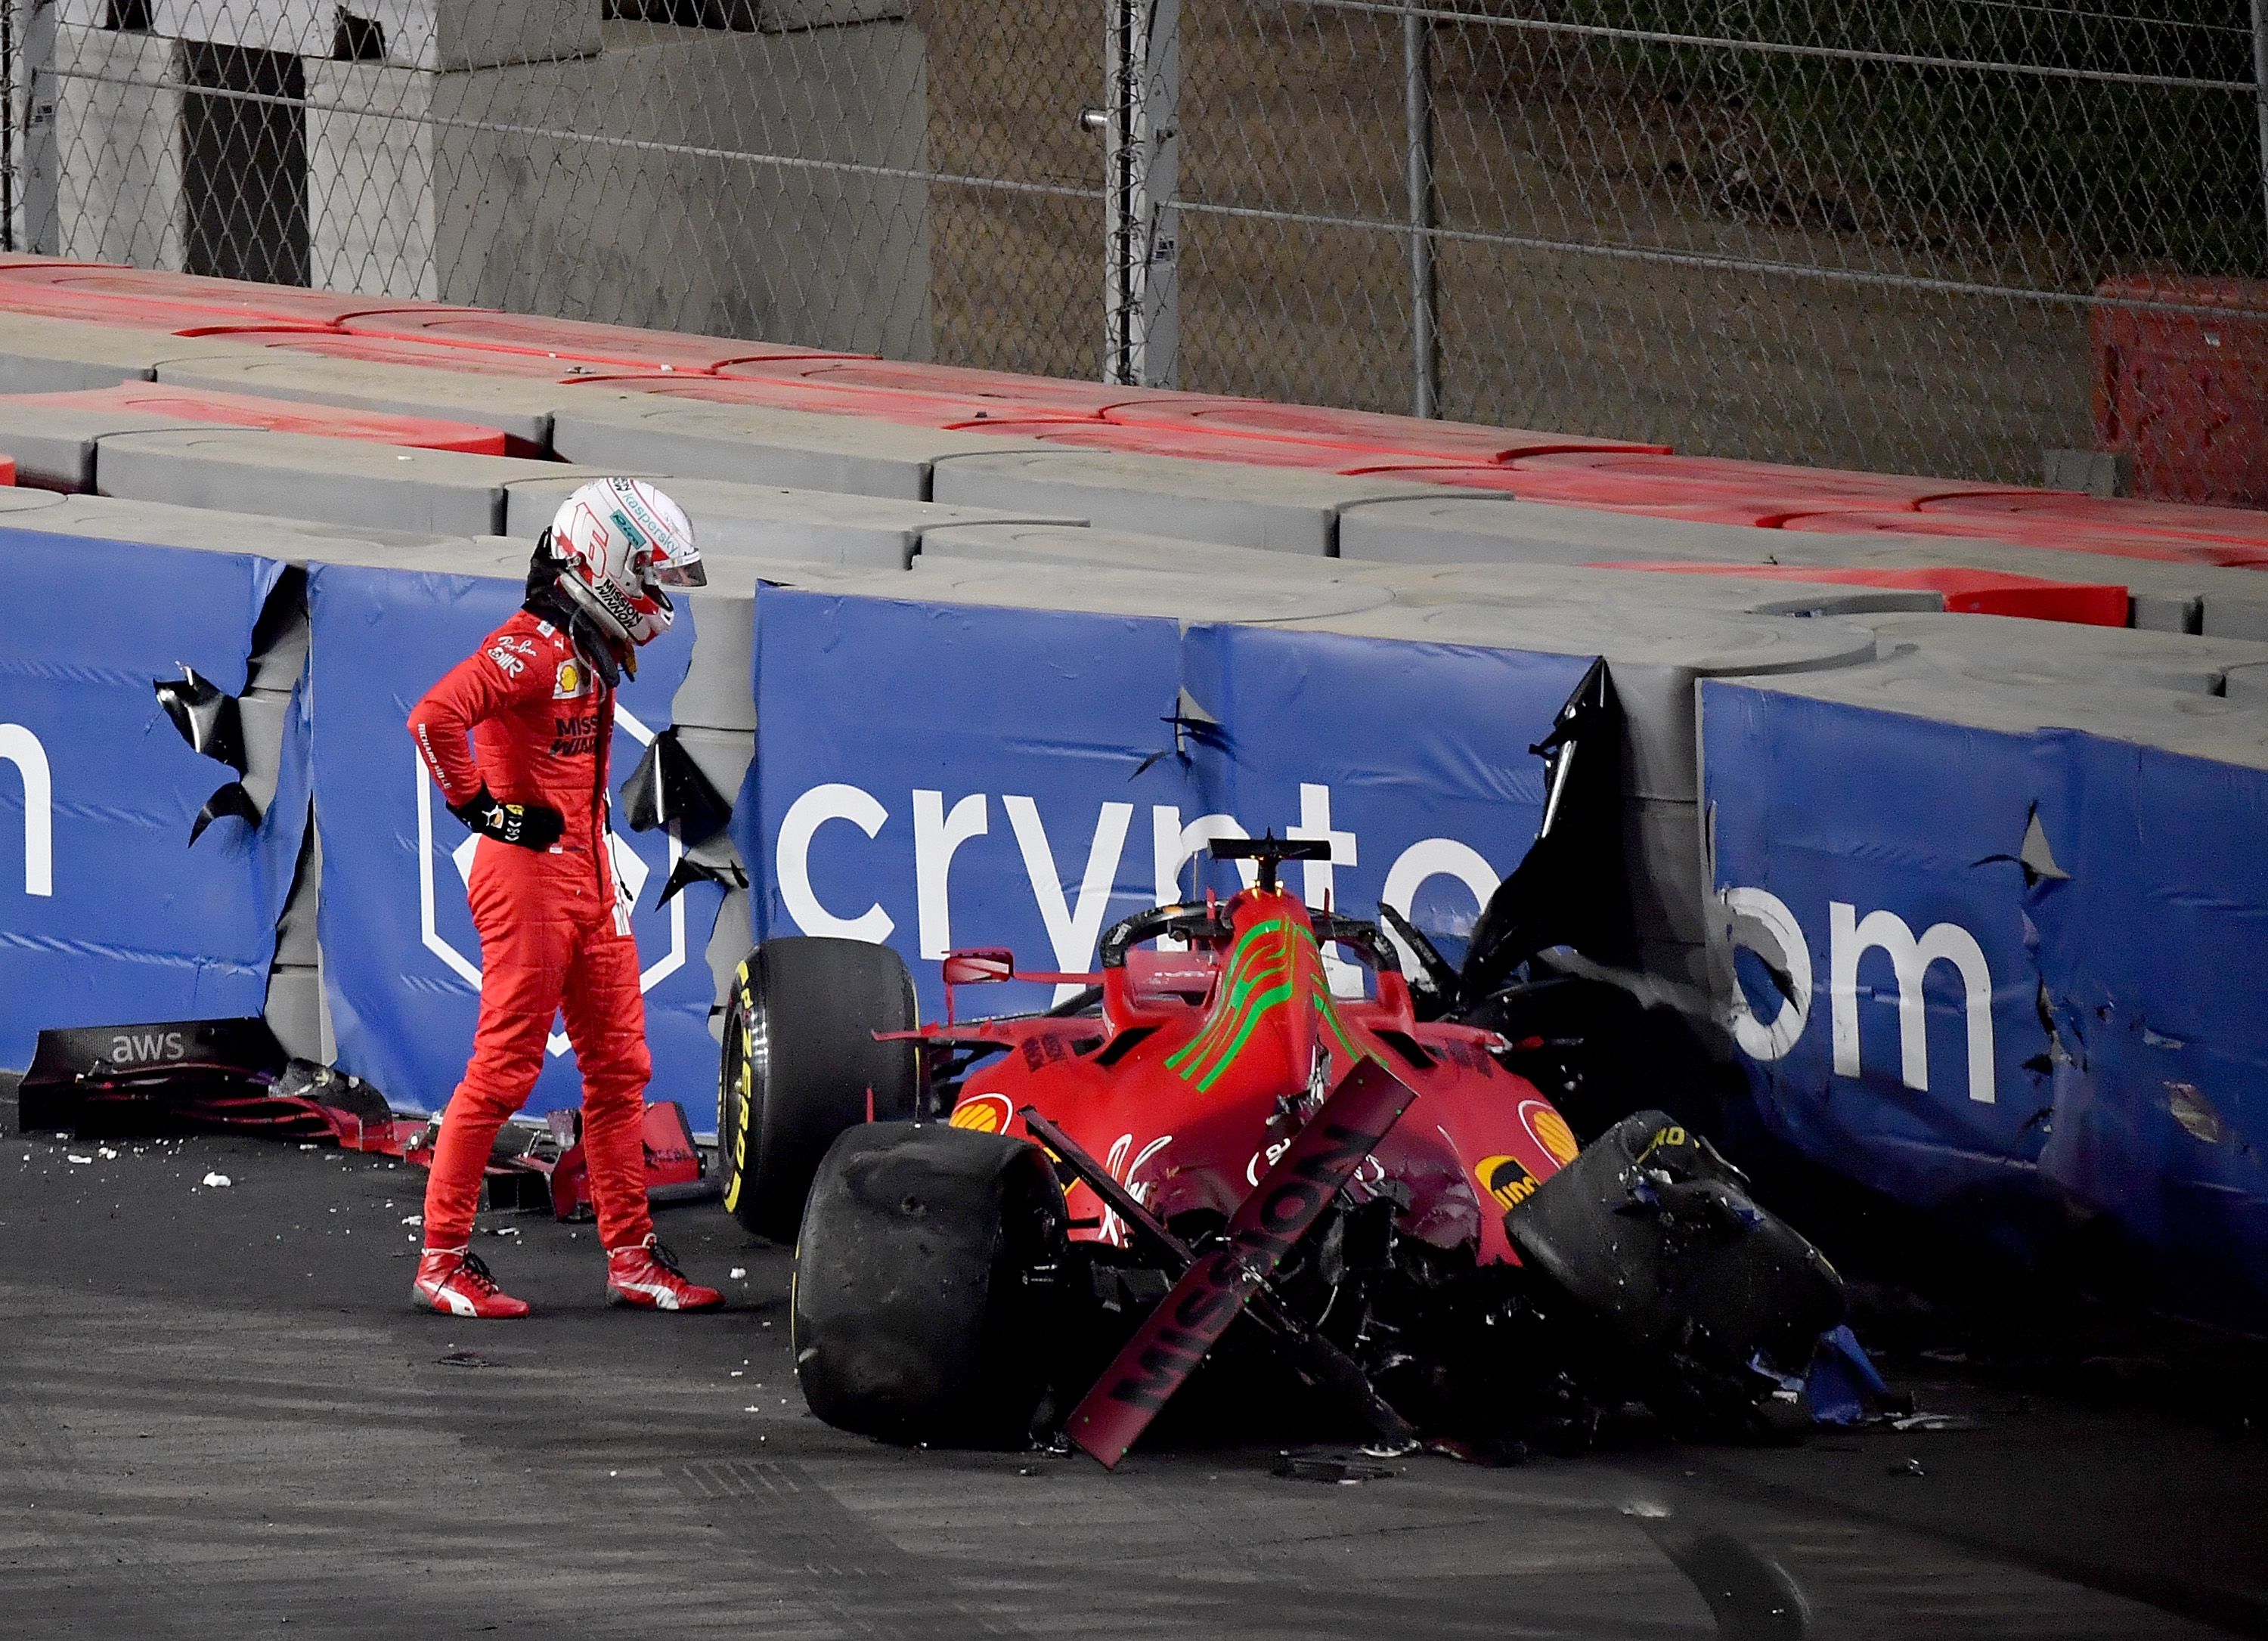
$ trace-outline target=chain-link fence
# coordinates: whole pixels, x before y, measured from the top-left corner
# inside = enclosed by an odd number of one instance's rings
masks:
[[[7,222],[19,248],[982,364],[1645,438],[1689,452],[2037,481],[2043,453],[2132,441],[2134,380],[2150,376],[2157,438],[2228,445],[2268,401],[2267,258],[2261,0],[1464,0],[1419,7],[1366,0],[11,0]]]

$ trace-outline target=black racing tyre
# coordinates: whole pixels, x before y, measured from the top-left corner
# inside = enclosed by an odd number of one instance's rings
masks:
[[[843,1130],[866,1121],[870,1089],[875,1119],[910,1119],[917,1111],[917,1064],[911,1043],[874,1041],[874,1032],[909,1030],[917,1023],[912,984],[903,960],[887,947],[843,938],[788,936],[760,943],[737,969],[728,998],[720,1058],[717,1133],[723,1201],[738,1222],[755,1233],[784,1242],[794,1237],[812,1178],[826,1149]]]
[[[833,1426],[895,1443],[1013,1447],[1025,1442],[1049,1380],[1052,1343],[1061,1332],[1056,1282],[1065,1262],[1067,1219],[1062,1190],[1042,1152],[1022,1140],[932,1122],[863,1125],[841,1135],[822,1161],[804,1212],[792,1300],[793,1347],[799,1381],[811,1410]]]

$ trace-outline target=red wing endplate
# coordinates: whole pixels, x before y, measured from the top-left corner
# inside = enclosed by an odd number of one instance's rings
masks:
[[[1417,1097],[1417,1092],[1375,1059],[1366,1058],[1348,1073],[1231,1217],[1224,1239],[1197,1258],[1073,1411],[1064,1433],[1108,1468],[1117,1463],[1330,1203],[1355,1170]]]

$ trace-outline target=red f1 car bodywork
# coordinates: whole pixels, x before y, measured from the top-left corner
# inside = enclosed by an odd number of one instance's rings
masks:
[[[1310,910],[1285,891],[1252,889],[1218,909],[1169,908],[1153,922],[1200,932],[1197,945],[1179,952],[1118,946],[1105,952],[1100,1017],[1034,1016],[927,1028],[925,1042],[1007,1048],[1008,1053],[968,1077],[949,1116],[953,1127],[1031,1137],[1020,1113],[1033,1107],[1072,1137],[1162,1221],[1228,1218],[1329,1090],[1366,1057],[1380,1059],[1417,1090],[1418,1097],[1347,1188],[1359,1202],[1394,1180],[1411,1199],[1398,1218],[1401,1232],[1441,1248],[1472,1247],[1479,1263],[1517,1262],[1502,1218],[1577,1154],[1571,1128],[1538,1090],[1493,1057],[1507,1045],[1496,1034],[1462,1025],[1417,1020],[1409,987],[1397,968],[1341,968],[1367,981],[1363,997],[1336,997]],[[1075,1239],[1124,1246],[1129,1228],[1077,1180],[1066,1192]],[[1349,926],[1324,916],[1325,932]]]

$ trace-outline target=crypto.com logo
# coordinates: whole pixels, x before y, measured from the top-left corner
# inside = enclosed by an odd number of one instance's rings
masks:
[[[420,917],[423,945],[477,991],[482,978],[478,963],[460,952],[438,928],[435,873],[434,815],[439,806],[423,758],[412,754],[416,769]],[[686,959],[685,901],[678,896],[667,904],[668,952],[640,972],[641,991],[647,991],[684,966]],[[635,908],[652,871],[639,851],[609,829],[607,840],[619,884]],[[467,888],[480,836],[470,833],[448,854],[458,875],[460,894]],[[642,747],[651,744],[654,734],[634,714],[617,706],[616,724]],[[682,843],[674,833],[666,833],[665,880],[683,857]],[[547,1041],[548,1053],[554,1057],[567,1054],[571,1044],[564,1032],[552,1031]]]
[[[13,764],[20,778],[24,795],[24,893],[30,897],[53,897],[53,807],[51,771],[47,754],[36,735],[23,725],[0,724],[0,760]]]

